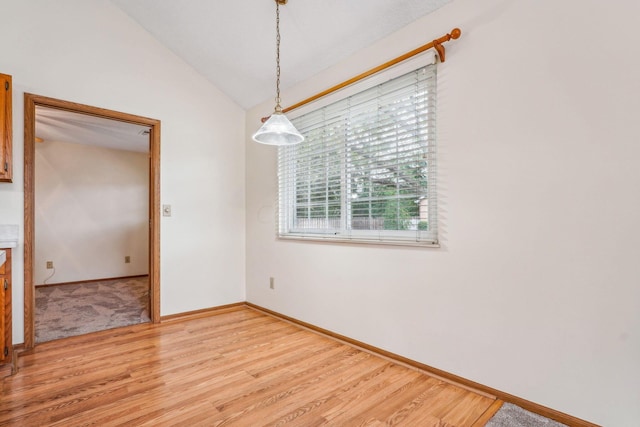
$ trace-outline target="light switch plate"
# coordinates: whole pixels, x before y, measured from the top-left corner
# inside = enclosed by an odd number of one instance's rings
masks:
[[[170,217],[171,217],[171,205],[167,204],[166,204],[162,206],[162,212],[163,216]]]

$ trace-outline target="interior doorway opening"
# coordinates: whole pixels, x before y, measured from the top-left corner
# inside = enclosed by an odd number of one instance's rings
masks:
[[[159,283],[159,177],[160,121],[143,117],[25,93],[25,282],[24,297],[25,348],[32,348],[35,344],[36,286],[54,282],[70,284],[76,282],[148,276],[147,295],[148,317],[153,324],[160,321]],[[120,169],[121,174],[131,174],[138,192],[110,207],[107,194],[92,194],[92,188],[80,188],[75,190],[85,194],[81,197],[65,197],[60,186],[56,187],[54,200],[39,204],[35,196],[42,188],[35,176],[48,178],[44,186],[56,184],[50,181],[69,177],[58,176],[48,161],[55,159],[67,175],[89,180],[96,191],[122,193],[116,186],[95,186],[96,181],[105,180],[98,175],[86,174],[88,169],[100,169],[101,165],[95,163],[96,157],[110,158],[122,165],[134,162],[138,167]],[[127,204],[136,203],[136,219],[123,219],[124,223],[135,223],[135,230],[119,230],[123,236],[118,240],[108,211],[125,207],[118,203]],[[75,209],[93,210],[93,214],[84,217],[76,212],[75,223],[70,224],[64,210],[71,212]],[[141,178],[133,176],[142,163],[147,187],[140,193]],[[55,220],[48,224],[48,213],[68,223],[56,232]],[[94,218],[99,215],[108,223],[101,232]],[[117,171],[110,171],[107,164],[103,171],[113,179]],[[85,240],[99,241],[101,236],[105,237],[101,243],[93,246]],[[62,268],[64,272],[56,276],[56,267]],[[86,233],[76,233],[77,228],[85,228]],[[140,208],[147,211],[141,221]],[[58,256],[58,264],[48,259]],[[117,251],[127,252],[115,258]],[[80,236],[75,242],[71,234]],[[105,198],[103,206],[99,202],[101,197]],[[141,205],[140,197],[146,198]]]

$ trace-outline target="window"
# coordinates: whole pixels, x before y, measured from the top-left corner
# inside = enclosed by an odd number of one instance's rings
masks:
[[[298,130],[305,135],[305,141],[295,146],[280,147],[278,156],[279,194],[279,237],[362,242],[433,245],[437,243],[436,176],[435,165],[436,65],[432,58],[429,64],[409,72],[391,78],[385,72],[365,89],[351,87],[351,95],[340,94],[341,99],[326,101],[324,106],[312,105],[292,121]]]

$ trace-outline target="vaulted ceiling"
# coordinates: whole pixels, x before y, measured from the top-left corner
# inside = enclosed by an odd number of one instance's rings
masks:
[[[245,109],[249,108],[274,96],[275,88],[275,0],[111,0],[157,39]],[[283,90],[308,78],[415,20],[437,9],[452,0],[291,0],[281,7],[281,22],[282,44],[281,61]]]
[[[159,41],[189,64],[242,107],[246,109],[275,96],[275,0],[111,0]],[[306,79],[417,19],[432,12],[451,0],[290,0],[281,8],[282,58],[282,89]],[[115,149],[144,152],[148,151],[147,128],[65,111],[39,107],[36,116],[36,136],[45,143],[55,141],[95,145]]]

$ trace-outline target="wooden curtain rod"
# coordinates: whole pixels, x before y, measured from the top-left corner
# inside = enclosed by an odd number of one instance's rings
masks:
[[[415,49],[389,61],[373,68],[347,80],[314,95],[295,104],[283,109],[283,114],[300,107],[355,83],[381,71],[386,69],[429,49],[435,48],[441,62],[445,62],[445,47],[441,44],[453,39],[458,39],[462,31],[458,28],[454,28],[451,32],[422,46]],[[260,120],[264,123],[269,117],[264,117]]]

